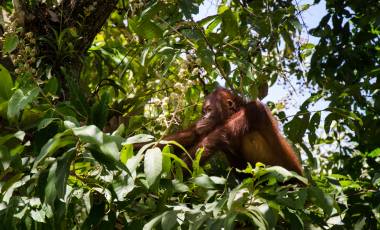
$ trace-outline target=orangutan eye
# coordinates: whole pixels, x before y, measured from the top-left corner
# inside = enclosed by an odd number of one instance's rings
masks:
[[[208,106],[204,109],[204,113],[207,113],[205,114],[210,113],[212,112],[212,108],[209,106]]]
[[[232,100],[228,99],[227,102],[228,107],[230,108],[234,108],[234,102]]]

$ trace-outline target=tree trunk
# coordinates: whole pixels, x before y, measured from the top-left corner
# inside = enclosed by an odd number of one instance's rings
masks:
[[[106,20],[116,7],[118,0],[104,0],[100,1],[86,0],[62,0],[58,7],[50,7],[46,4],[40,3],[33,7],[19,4],[17,8],[14,9],[20,11],[14,15],[19,17],[17,22],[23,27],[25,32],[33,32],[35,38],[41,39],[37,43],[39,57],[44,57],[41,64],[51,66],[51,72],[58,77],[63,88],[67,87],[67,80],[62,72],[62,67],[69,71],[69,74],[75,78],[79,78],[82,66],[81,57],[83,57],[97,34],[101,29]]]

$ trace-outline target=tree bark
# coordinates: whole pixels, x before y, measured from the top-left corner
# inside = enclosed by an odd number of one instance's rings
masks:
[[[51,73],[60,81],[61,87],[60,98],[71,97],[70,90],[69,81],[74,81],[76,85],[79,81],[80,73],[83,65],[81,59],[86,53],[92,42],[101,29],[110,15],[116,7],[118,0],[62,0],[62,2],[56,7],[43,3],[38,3],[35,5],[17,4],[17,10],[15,7],[15,13],[18,17],[17,25],[24,28],[24,32],[33,32],[34,37],[37,39],[38,56],[43,58],[40,67],[46,66],[51,67]],[[69,29],[74,32],[75,36],[69,33],[67,33]],[[65,74],[61,71],[65,68]],[[68,75],[72,79],[67,79]],[[17,3],[19,0],[13,0]]]
[[[50,7],[46,4],[40,4],[34,8],[26,7],[25,12],[24,24],[25,32],[33,32],[36,38],[50,38],[51,42],[56,42],[54,35],[55,33],[59,34],[67,29],[73,29],[77,34],[76,39],[72,39],[64,42],[69,42],[73,44],[73,50],[75,51],[75,55],[71,55],[65,58],[65,62],[55,63],[53,66],[53,72],[58,73],[62,66],[70,66],[70,68],[74,67],[79,71],[82,66],[79,58],[84,55],[90,46],[93,40],[115,8],[118,1],[116,0],[103,0],[99,1],[87,0],[63,0],[58,7]],[[38,56],[45,56],[52,57],[47,59],[54,62],[54,50],[41,43],[37,43],[40,52]]]
[[[98,1],[88,0],[63,0],[60,5],[61,10],[62,9],[64,21],[63,25],[67,28],[74,27],[78,29],[79,36],[82,38],[75,45],[76,50],[82,50],[85,52],[90,46],[97,33],[99,32],[106,21],[115,8],[118,1],[116,0],[102,0]],[[88,15],[85,15],[86,9],[87,9]],[[89,8],[94,9],[91,11],[88,10]]]

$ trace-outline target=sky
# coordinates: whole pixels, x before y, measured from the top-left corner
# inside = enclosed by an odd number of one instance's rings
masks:
[[[311,6],[309,9],[303,12],[302,18],[308,30],[316,27],[321,19],[327,12],[325,8],[325,0],[321,0],[319,4],[312,6],[313,0],[299,0],[297,5],[310,4]],[[286,113],[287,115],[291,115],[295,114],[298,110],[300,104],[309,97],[310,94],[306,92],[302,93],[296,91],[298,91],[297,87],[301,87],[296,84],[296,79],[289,76],[290,81],[293,86],[295,90],[292,97],[290,97],[290,102],[287,106]],[[218,0],[209,0],[204,3],[200,8],[199,14],[193,16],[195,21],[199,20],[203,18],[217,13],[217,6]],[[276,102],[287,96],[288,90],[284,90],[282,85],[276,84],[269,88],[268,95],[263,101],[271,101]],[[301,37],[302,39],[314,44],[318,43],[318,38],[312,36],[308,34],[306,30],[302,32]],[[321,101],[315,105],[312,109],[315,110],[319,110],[326,107],[326,102]]]

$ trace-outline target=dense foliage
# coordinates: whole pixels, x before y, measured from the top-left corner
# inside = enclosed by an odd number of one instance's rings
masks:
[[[116,0],[93,1],[88,0],[30,1],[1,1],[0,115],[0,222],[11,229],[94,229],[222,229],[246,228],[275,229],[331,228],[336,229],[380,229],[380,25],[378,1],[328,1],[301,5],[288,0],[218,1],[186,0],[134,1]],[[191,169],[173,153],[171,146],[179,144],[161,141],[162,136],[188,126],[200,116],[202,99],[220,83],[244,96],[253,99],[267,96],[269,87],[279,82],[289,86],[285,89],[294,92],[293,81],[300,83],[309,96],[292,116],[286,116],[285,102],[268,102],[269,106],[282,123],[285,134],[302,157],[306,177],[301,177],[278,166],[269,167],[257,162],[243,170],[231,169],[222,154],[217,154],[204,166],[198,165],[203,150],[198,150]],[[317,3],[326,5],[327,13],[309,33],[319,39],[317,44],[306,42],[302,13]],[[133,144],[154,141],[137,151],[133,149]],[[310,108],[323,100],[328,107],[315,110]],[[156,148],[157,143],[169,144],[162,149]],[[217,10],[205,15],[208,8]]]

